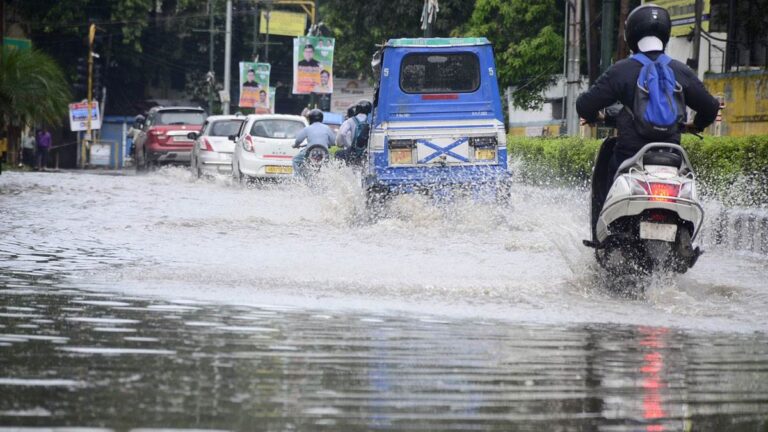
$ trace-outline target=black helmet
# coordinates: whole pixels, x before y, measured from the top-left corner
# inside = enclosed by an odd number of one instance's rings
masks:
[[[670,38],[671,30],[671,20],[667,10],[654,4],[645,4],[634,9],[628,16],[625,22],[624,37],[631,50],[636,53],[640,52],[638,43],[643,37],[654,36],[661,40],[665,49]]]
[[[370,101],[366,100],[362,99],[364,100],[360,100],[357,104],[357,113],[362,113],[367,115],[371,113],[372,109],[372,105]]]
[[[353,117],[358,113],[357,109],[357,105],[350,105],[347,109],[347,118],[349,118]]]
[[[323,113],[321,110],[317,109],[311,109],[307,115],[308,120],[310,124],[323,121]]]

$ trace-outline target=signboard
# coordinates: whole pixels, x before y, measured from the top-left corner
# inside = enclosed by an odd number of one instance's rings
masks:
[[[643,3],[651,3],[664,8],[669,12],[672,23],[671,36],[683,36],[687,35],[692,31],[695,24],[695,0],[643,0]],[[709,24],[711,5],[711,0],[703,0],[702,17],[702,29],[709,32]]]
[[[30,39],[17,38],[3,37],[3,46],[11,46],[16,48],[22,51],[29,51],[32,47],[32,43]]]
[[[341,79],[336,79],[331,104],[331,112],[346,113],[347,109],[350,105],[356,104],[361,99],[373,100],[374,88],[365,80]]]
[[[238,106],[245,108],[253,108],[255,113],[268,113],[270,109],[270,101],[269,86],[271,66],[267,63],[243,62],[239,62],[240,78],[240,96]]]
[[[108,143],[93,143],[90,147],[90,164],[96,166],[110,166],[111,162],[112,151],[112,145]]]
[[[81,102],[79,103],[75,103],[69,104],[69,112],[70,128],[72,132],[81,131],[87,131],[87,121],[88,113],[87,102]],[[98,101],[93,101],[91,107],[91,129],[96,130],[101,129],[101,119]]]
[[[277,35],[298,37],[305,34],[307,23],[307,15],[303,13],[288,12],[280,11],[273,11],[269,12],[261,11],[259,32],[262,34],[267,34],[267,28],[270,35]]]
[[[333,58],[335,39],[324,37],[307,36],[294,39],[293,84],[293,94],[302,94],[319,93],[326,94],[333,93]]]

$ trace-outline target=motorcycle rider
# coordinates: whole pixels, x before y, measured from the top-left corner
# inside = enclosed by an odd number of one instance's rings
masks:
[[[317,145],[323,146],[327,150],[333,145],[336,139],[335,133],[328,126],[323,123],[323,112],[318,109],[312,109],[306,114],[310,125],[301,130],[296,136],[293,148],[299,148],[304,141],[308,141],[306,145],[293,159],[293,163],[294,173],[298,176],[304,175],[303,167],[306,156],[307,149],[312,146]]]
[[[644,145],[661,140],[649,138],[641,134],[636,126],[635,116],[629,109],[634,106],[637,83],[643,65],[640,61],[630,57],[619,61],[606,70],[589,90],[578,97],[576,104],[577,111],[584,123],[591,124],[606,118],[599,111],[614,104],[618,101],[624,106],[615,119],[618,133],[615,143],[607,141],[603,145],[614,147],[602,149],[596,163],[594,179],[600,183],[593,186],[593,224],[596,216],[595,208],[601,208],[617,170],[623,161],[635,155]],[[663,54],[670,37],[671,29],[671,20],[667,10],[653,4],[645,4],[634,9],[628,16],[625,23],[625,40],[635,54],[642,53],[653,62]],[[696,112],[693,122],[684,125],[686,131],[699,132],[708,126],[715,120],[720,104],[706,89],[693,70],[681,62],[673,60],[669,64],[675,79],[682,89],[685,104]],[[676,127],[669,135],[663,139],[664,142],[679,144],[681,131]]]
[[[372,105],[370,101],[366,100],[360,100],[356,105],[354,109],[354,114],[344,121],[339,129],[336,140],[336,145],[341,148],[335,155],[336,159],[342,160],[348,163],[351,163],[360,158],[364,149],[358,148],[355,141],[361,133],[365,133],[364,128],[360,127],[368,121],[368,116],[372,110]]]

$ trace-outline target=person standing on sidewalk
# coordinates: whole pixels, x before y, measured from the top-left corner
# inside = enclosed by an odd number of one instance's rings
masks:
[[[37,169],[40,170],[45,171],[48,164],[48,156],[51,145],[51,136],[47,129],[43,127],[38,131],[37,138]]]

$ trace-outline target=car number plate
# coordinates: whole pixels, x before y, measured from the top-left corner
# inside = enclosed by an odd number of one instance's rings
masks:
[[[485,161],[492,160],[496,158],[496,151],[493,149],[477,149],[475,155],[475,159],[478,160],[483,160]]]
[[[188,137],[182,136],[175,136],[173,139],[174,142],[191,142]]]
[[[674,242],[676,237],[677,230],[677,226],[673,224],[664,224],[648,222],[640,222],[640,238],[650,240],[660,240],[670,242]]]
[[[294,169],[290,166],[266,166],[265,170],[267,174],[292,174]]]

